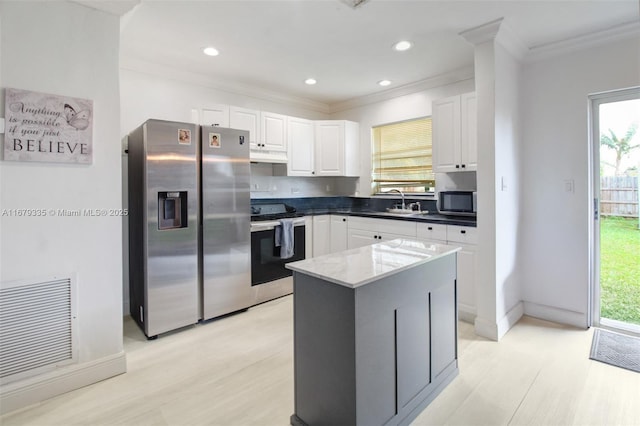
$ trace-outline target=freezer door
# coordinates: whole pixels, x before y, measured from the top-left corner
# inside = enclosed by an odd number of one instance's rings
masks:
[[[144,308],[145,333],[150,337],[188,325],[197,323],[199,317],[198,298],[198,207],[197,166],[198,130],[196,125],[149,119],[143,126],[145,154],[144,174],[145,186],[145,219],[143,224],[130,224],[130,226],[145,226],[146,278],[146,290]]]
[[[250,242],[250,174],[249,151],[249,132],[240,130],[203,126],[201,138],[201,210],[202,230],[201,253],[202,281],[201,298],[202,319],[208,319],[250,307],[254,303],[255,295],[251,285]]]

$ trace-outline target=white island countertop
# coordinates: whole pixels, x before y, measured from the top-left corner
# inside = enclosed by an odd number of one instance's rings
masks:
[[[407,239],[395,239],[366,246],[289,263],[285,264],[288,269],[319,278],[323,280],[347,287],[354,288],[376,281],[380,279],[459,251],[461,247]]]

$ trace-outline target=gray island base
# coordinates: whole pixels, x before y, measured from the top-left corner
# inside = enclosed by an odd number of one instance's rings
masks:
[[[456,252],[461,248],[404,239],[399,239],[287,264],[294,272],[294,376],[295,411],[290,420],[292,425],[406,425],[416,418],[424,409],[458,374],[457,353]]]

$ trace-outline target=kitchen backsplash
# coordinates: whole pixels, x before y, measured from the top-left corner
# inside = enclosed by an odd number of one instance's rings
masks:
[[[259,199],[251,199],[252,206],[258,206],[264,203],[283,203],[301,212],[312,213],[320,213],[344,210],[379,211],[383,211],[387,208],[392,207],[401,201],[400,197],[396,198],[376,197],[372,198],[364,197],[334,196],[318,196],[314,197],[266,197]],[[405,197],[405,203],[416,202],[421,202],[421,209],[436,212],[436,200],[415,199],[410,197]]]
[[[303,177],[281,176],[286,173],[286,164],[252,163],[251,168],[250,190],[252,199],[279,198],[318,197],[343,196],[353,196],[357,189],[358,178],[344,177]]]

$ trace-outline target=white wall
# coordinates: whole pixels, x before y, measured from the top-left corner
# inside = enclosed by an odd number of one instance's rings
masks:
[[[496,279],[496,317],[499,335],[506,331],[522,316],[522,308],[520,304],[522,297],[521,285],[517,270],[518,262],[524,259],[520,255],[519,241],[520,193],[520,148],[522,141],[520,130],[520,92],[521,64],[499,42],[495,48],[495,174],[494,186],[496,193],[495,199]]]
[[[239,94],[219,89],[206,83],[206,79],[199,75],[181,75],[174,77],[169,75],[173,70],[166,69],[158,66],[156,71],[138,67],[134,69],[130,69],[125,67],[120,69],[121,119],[121,136],[124,136],[150,118],[176,121],[191,122],[191,110],[204,108],[208,105],[224,104],[300,117],[310,119],[324,119],[328,118],[327,114],[302,106],[298,106],[286,101],[280,102],[268,100],[262,98]]]
[[[526,314],[585,327],[587,323],[589,283],[589,229],[591,222],[589,211],[589,191],[588,94],[640,85],[640,41],[636,34],[633,38],[602,45],[529,64],[523,70],[522,96],[523,140],[521,157],[523,198],[520,228],[523,262],[520,268]],[[564,180],[574,180],[575,192],[565,192]]]
[[[93,164],[88,166],[63,164],[0,162],[0,209],[116,209],[121,207],[118,58],[119,42],[119,21],[117,17],[67,2],[1,2],[0,6],[1,28],[1,86],[90,99],[94,100]],[[54,374],[2,387],[2,409],[6,411],[125,371],[125,360],[123,350],[121,294],[122,276],[122,252],[121,221],[119,217],[21,217],[1,216],[0,221],[2,232],[0,239],[0,278],[3,282],[77,273],[78,299],[79,365],[59,369]]]
[[[359,195],[366,197],[371,195],[371,154],[372,150],[371,135],[371,128],[375,126],[428,116],[432,116],[432,101],[446,97],[474,91],[474,83],[472,78],[463,81],[398,97],[361,106],[333,114],[332,119],[344,119],[359,122],[360,126],[360,150],[361,162],[360,166],[361,174],[357,190]]]

